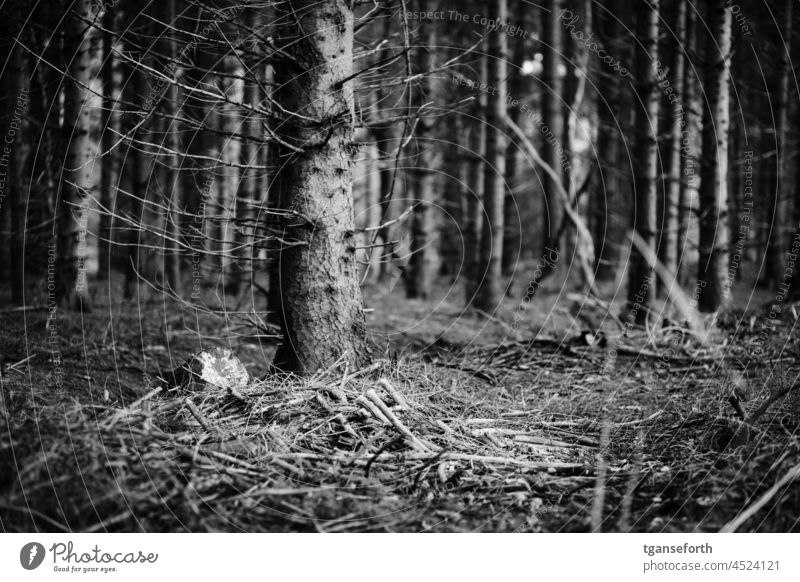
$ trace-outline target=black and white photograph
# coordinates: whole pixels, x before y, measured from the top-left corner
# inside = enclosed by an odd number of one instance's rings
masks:
[[[368,540],[371,534],[515,533],[557,544],[576,533],[621,533],[615,544],[637,536],[636,575],[665,560],[706,560],[717,534],[743,533],[759,567],[716,568],[756,579],[783,580],[791,565],[763,552],[800,528],[800,297],[800,3],[796,0],[46,0],[1,0],[0,22],[0,539],[13,540],[12,556],[0,559],[0,577],[15,581],[43,562],[51,574],[148,561],[148,534],[232,534],[347,533]],[[103,553],[103,541],[137,533],[121,554]],[[635,579],[600,571],[600,579]]]

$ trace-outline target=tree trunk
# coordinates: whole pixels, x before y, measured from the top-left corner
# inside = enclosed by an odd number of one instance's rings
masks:
[[[772,212],[767,251],[767,276],[764,282],[776,285],[783,283],[785,268],[785,253],[789,247],[787,238],[790,230],[791,210],[790,204],[792,199],[790,188],[792,167],[791,160],[786,143],[788,128],[789,91],[792,72],[791,53],[792,18],[794,0],[784,0],[783,9],[780,14],[783,24],[782,36],[783,46],[780,55],[778,89],[775,110],[775,146],[777,153],[775,161],[775,178],[774,187],[767,191],[771,198],[770,208]]]
[[[184,205],[181,171],[184,161],[181,133],[182,127],[179,120],[183,117],[181,101],[182,97],[180,88],[175,84],[170,84],[166,97],[168,112],[172,119],[168,126],[168,143],[171,150],[170,161],[171,170],[169,178],[168,212],[166,218],[166,234],[176,242],[166,240],[164,245],[168,248],[165,264],[165,282],[174,290],[179,290],[181,278],[181,255],[179,242],[182,232],[180,215]],[[177,63],[180,53],[178,42],[175,33],[171,31],[168,38],[168,53],[173,63],[173,73],[176,77],[180,77],[180,69]],[[178,15],[176,0],[167,0],[168,21],[172,22],[177,27]]]
[[[240,181],[240,171],[236,166],[241,160],[242,144],[238,137],[233,136],[241,131],[241,124],[239,118],[241,111],[237,104],[244,100],[243,67],[236,56],[229,56],[224,59],[224,67],[228,77],[223,83],[223,90],[227,99],[224,105],[221,123],[224,141],[221,156],[223,165],[221,173],[220,201],[222,214],[220,225],[220,235],[222,255],[220,265],[223,296],[228,295],[236,296],[239,292],[241,277],[241,267],[236,258],[236,248],[241,246],[242,242],[240,232],[237,226],[237,209],[241,209],[237,201],[237,191]]]
[[[25,304],[24,276],[25,260],[26,204],[30,191],[30,186],[26,178],[30,148],[29,124],[27,119],[30,96],[30,75],[28,54],[19,43],[15,43],[11,50],[11,67],[9,88],[13,87],[11,99],[6,105],[10,118],[7,125],[4,147],[9,146],[9,140],[12,140],[10,162],[6,156],[8,149],[4,149],[0,158],[3,173],[8,175],[6,179],[11,213],[10,254],[10,278],[13,303]],[[14,16],[24,23],[25,9],[21,6],[15,6]],[[22,34],[23,30],[17,29],[15,35],[18,39]],[[2,197],[0,197],[0,211],[2,211]]]
[[[395,194],[399,189],[401,178],[400,169],[395,174],[395,160],[396,148],[400,147],[395,124],[391,122],[385,122],[379,119],[383,115],[390,116],[392,111],[380,111],[376,111],[377,124],[372,128],[378,150],[380,187],[379,192],[380,216],[384,222],[392,220],[392,208],[396,205]],[[378,245],[369,250],[369,256],[378,255],[378,278],[380,282],[386,282],[390,280],[392,275],[393,255],[394,249],[390,242],[393,237],[394,228],[388,227],[382,227],[374,240],[374,244]],[[381,98],[380,102],[385,103],[387,99]],[[371,244],[374,237],[370,237]]]
[[[96,193],[96,180],[101,167],[93,161],[98,152],[100,131],[99,124],[102,105],[101,89],[98,85],[98,75],[102,58],[102,44],[100,31],[89,23],[95,18],[91,0],[76,0],[66,22],[66,54],[73,57],[69,65],[64,96],[64,118],[63,133],[68,141],[64,168],[62,172],[58,225],[58,241],[57,258],[59,278],[57,289],[60,303],[73,309],[89,307],[87,290],[88,224],[90,217],[91,199]]]
[[[282,194],[280,169],[280,148],[273,142],[266,140],[262,147],[267,149],[262,155],[268,169],[264,174],[262,190],[262,202],[272,211],[279,209],[282,205],[281,198]],[[268,288],[267,303],[267,322],[281,327],[281,295],[279,269],[277,260],[267,261]],[[275,109],[273,101],[275,97],[275,67],[271,64],[267,64],[265,72],[264,87],[267,95],[270,111]],[[272,248],[265,249],[264,258],[269,259],[277,259],[280,250],[272,244]],[[276,129],[277,123],[272,115],[265,123],[273,133]],[[267,222],[274,226],[275,216],[269,216]]]
[[[277,367],[305,374],[328,368],[338,363],[359,367],[366,361],[365,321],[356,259],[352,188],[353,129],[355,118],[352,75],[353,71],[353,13],[349,3],[342,0],[293,0],[289,6],[281,5],[279,19],[289,23],[281,30],[287,53],[297,62],[291,64],[282,60],[278,75],[278,99],[286,111],[297,113],[286,118],[278,130],[282,140],[302,150],[289,152],[280,170],[285,209],[298,213],[285,220],[285,239],[291,242],[282,247],[279,260],[282,323],[285,339],[274,361]]]
[[[543,62],[542,80],[544,84],[543,91],[543,126],[539,129],[543,137],[543,159],[554,171],[559,182],[563,185],[565,171],[562,156],[566,155],[562,143],[564,133],[563,82],[560,69],[564,66],[562,55],[562,37],[563,23],[561,19],[562,0],[547,0],[544,5],[542,40]],[[542,234],[542,249],[555,244],[560,249],[562,241],[557,240],[564,213],[564,203],[558,191],[558,186],[547,172],[542,180],[546,204],[544,226]]]
[[[117,60],[114,54],[114,39],[115,13],[112,9],[103,15],[103,59],[100,73],[103,87],[103,102],[101,122],[102,131],[101,148],[103,152],[108,152],[103,159],[103,169],[100,181],[100,204],[105,210],[100,212],[98,234],[98,278],[104,280],[108,279],[112,263],[113,245],[111,239],[113,231],[116,201],[115,178],[118,178],[118,152],[111,149],[118,138],[119,127],[119,115],[116,104],[115,65]]]
[[[489,82],[492,89],[488,97],[486,116],[486,153],[484,175],[484,215],[479,256],[479,267],[477,271],[479,281],[473,306],[491,315],[498,307],[505,292],[501,273],[504,226],[504,214],[503,207],[506,191],[506,113],[508,45],[508,35],[502,31],[489,32],[488,58],[492,59]],[[487,15],[490,20],[504,22],[508,21],[507,0],[495,0],[489,4]]]
[[[623,119],[620,97],[623,78],[618,72],[601,70],[603,90],[599,93],[598,112],[599,117],[597,154],[598,170],[597,175],[602,186],[593,196],[593,227],[597,261],[595,278],[599,281],[609,281],[616,277],[620,261],[620,254],[627,227],[625,210],[629,205],[622,187],[622,173],[626,161],[620,157],[620,141]],[[612,54],[612,41],[620,37],[620,29],[617,10],[618,3],[614,0],[606,0],[606,10],[599,11],[607,25],[603,27],[605,31],[604,38],[608,40],[604,48],[607,54]],[[616,51],[615,58],[620,56]]]
[[[677,274],[681,283],[687,283],[687,277],[681,274],[681,267],[685,264],[687,256],[690,220],[698,195],[698,171],[700,144],[698,139],[702,131],[702,101],[699,94],[695,68],[691,66],[684,66],[683,103],[686,125],[681,132],[681,176],[678,211],[678,233],[676,242]],[[687,6],[685,38],[685,49],[689,62],[696,58],[696,33],[697,23],[695,9]]]
[[[519,195],[523,164],[520,163],[521,149],[514,138],[509,136],[509,146],[506,153],[506,164],[507,186],[504,204],[504,228],[501,272],[507,282],[505,291],[509,296],[512,292],[513,279],[522,254],[522,240],[520,212],[524,202]],[[512,69],[509,80],[509,95],[511,99],[521,101],[531,95],[530,76],[521,70],[525,57],[525,41],[522,35],[514,35],[509,47]],[[520,126],[521,104],[510,105],[506,113],[515,125]],[[526,5],[524,0],[516,0],[513,12],[520,18],[526,18]],[[529,25],[530,18],[524,20],[523,25]]]
[[[706,47],[704,81],[707,106],[704,113],[700,195],[700,258],[698,268],[698,283],[701,287],[698,309],[705,312],[717,311],[724,303],[730,290],[727,281],[729,258],[728,250],[729,232],[727,225],[727,194],[729,107],[729,71],[730,67],[732,10],[726,0],[709,0],[706,20],[711,30]]]
[[[658,166],[657,128],[658,124],[660,95],[657,82],[656,63],[658,59],[659,0],[649,0],[636,3],[637,34],[643,46],[635,54],[636,72],[636,89],[640,106],[636,108],[634,176],[635,190],[635,231],[649,250],[655,253],[657,184]],[[633,247],[630,254],[628,288],[628,306],[636,324],[641,325],[647,322],[655,293],[655,283],[654,272],[644,254]]]
[[[661,232],[659,244],[659,259],[672,275],[676,275],[678,266],[678,252],[679,240],[678,215],[680,204],[682,162],[681,157],[681,134],[686,122],[686,115],[683,104],[684,57],[682,52],[686,39],[687,0],[678,0],[675,30],[674,58],[671,73],[672,94],[668,94],[668,104],[669,136],[665,166],[667,170]],[[665,291],[670,292],[668,287]]]
[[[466,218],[464,224],[464,241],[465,249],[464,270],[465,292],[468,305],[473,303],[481,275],[478,270],[479,260],[479,249],[483,224],[483,205],[485,182],[484,178],[485,166],[483,162],[486,152],[486,112],[487,96],[485,92],[481,92],[475,102],[475,108],[468,131],[468,139],[470,155],[464,157],[464,163],[468,164],[468,179],[463,185],[466,201]],[[475,81],[479,85],[488,82],[488,59],[486,55],[480,54],[483,50],[479,48],[478,67],[478,77]]]
[[[423,116],[417,126],[417,160],[412,174],[415,193],[415,207],[412,218],[410,259],[406,269],[405,284],[407,297],[425,299],[430,296],[433,282],[436,275],[436,247],[433,242],[436,235],[433,213],[435,178],[434,167],[436,155],[434,149],[436,141],[433,134],[434,120]],[[416,47],[417,59],[417,74],[423,74],[434,69],[434,55],[437,48],[436,24],[432,22],[425,22],[421,24],[424,40]],[[420,107],[433,98],[435,89],[433,73],[425,76],[417,96],[417,106]],[[418,0],[418,8],[421,13],[432,10],[431,0]]]
[[[137,145],[131,144],[127,152],[126,159],[130,159],[129,178],[130,194],[124,204],[128,216],[144,226],[146,220],[144,206],[142,201],[146,199],[146,194],[150,178],[149,161],[144,151]],[[129,225],[124,225],[125,236],[124,299],[132,299],[137,294],[139,279],[143,271],[143,264],[141,248],[146,235],[142,229],[138,230]],[[131,83],[134,93],[142,98],[149,94],[149,85],[145,73],[137,68],[132,73]],[[143,125],[131,136],[131,140],[147,141],[150,132]]]
[[[255,221],[260,218],[259,213],[253,210],[251,205],[261,199],[259,191],[259,171],[253,167],[263,163],[262,144],[259,138],[262,121],[261,117],[252,112],[247,112],[243,125],[246,140],[241,149],[241,162],[244,167],[241,171],[241,182],[237,198],[237,220],[241,222],[243,231],[243,246],[237,254],[241,272],[245,272],[252,278],[252,268],[258,258],[256,246],[256,234]],[[261,91],[258,83],[251,79],[246,79],[244,89],[244,102],[254,107],[261,105]],[[259,69],[259,82],[263,83],[261,71]]]
[[[221,147],[220,126],[220,103],[212,101],[204,101],[201,110],[201,128],[198,143],[201,154],[204,158],[200,172],[198,220],[196,226],[199,236],[194,244],[202,250],[217,253],[222,250],[221,240],[222,228],[220,221],[222,214],[221,194],[223,174],[220,170]],[[215,277],[219,276],[217,269],[222,264],[213,257],[209,261],[201,251],[194,259],[193,274],[195,293],[203,286],[202,280],[207,276]],[[199,59],[200,74],[203,75],[201,85],[217,86],[219,78],[214,72],[214,67],[218,60],[211,54],[203,54]]]
[[[439,275],[447,278],[448,283],[452,284],[462,273],[463,233],[463,227],[466,216],[466,197],[463,184],[467,181],[467,166],[464,162],[464,157],[467,153],[464,130],[465,116],[456,113],[448,132],[452,137],[452,143],[443,149],[443,172],[446,178],[443,182],[443,207],[444,221],[440,232],[441,240],[440,247],[441,261]]]

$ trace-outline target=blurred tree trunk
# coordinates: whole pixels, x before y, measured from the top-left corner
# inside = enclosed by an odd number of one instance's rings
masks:
[[[543,127],[539,128],[544,137],[543,146],[543,159],[554,171],[563,186],[565,170],[562,157],[565,153],[562,143],[564,132],[563,89],[562,70],[564,66],[562,55],[563,48],[562,0],[546,0],[544,4],[542,40],[543,62],[542,78],[543,84]],[[564,203],[554,179],[546,172],[542,180],[546,203],[544,227],[542,234],[542,250],[549,246],[561,249],[562,241],[558,240],[558,233],[564,217]]]
[[[673,63],[669,79],[673,91],[669,99],[667,118],[669,122],[668,139],[665,158],[666,178],[661,226],[661,236],[659,242],[659,259],[672,275],[676,275],[678,266],[679,227],[678,220],[682,176],[681,143],[681,135],[687,119],[683,104],[684,58],[682,51],[686,41],[686,28],[687,0],[677,0],[675,30],[675,46],[673,46]],[[664,291],[669,293],[669,286]]]
[[[257,235],[256,221],[263,218],[252,206],[262,199],[259,190],[259,170],[254,166],[262,165],[265,157],[262,151],[263,144],[260,135],[262,118],[253,111],[248,111],[243,122],[243,130],[246,140],[241,148],[241,182],[237,198],[236,217],[241,223],[243,231],[242,241],[243,246],[237,253],[241,273],[245,273],[252,279],[254,261],[258,259],[258,251],[255,244]],[[257,80],[247,79],[244,86],[244,102],[254,108],[262,105],[263,68],[254,72],[258,76]],[[253,29],[258,30],[258,22]]]
[[[504,294],[501,269],[504,228],[504,215],[503,206],[506,193],[506,113],[508,46],[508,35],[503,31],[488,32],[488,58],[492,59],[490,70],[489,84],[492,88],[487,100],[486,119],[486,154],[484,174],[484,216],[479,253],[478,285],[473,306],[489,314],[494,313]],[[489,19],[504,22],[508,21],[507,0],[495,0],[489,4],[487,15]]]
[[[636,108],[635,147],[634,157],[635,207],[635,231],[649,250],[655,254],[657,183],[659,171],[658,160],[657,132],[660,96],[657,80],[656,63],[658,59],[659,0],[645,0],[636,3],[637,34],[642,46],[635,53],[635,71],[636,89],[640,106]],[[629,264],[628,297],[629,308],[635,315],[635,323],[642,326],[648,319],[656,289],[654,272],[644,254],[632,247]]]
[[[224,141],[221,153],[222,165],[220,187],[220,202],[221,208],[220,237],[222,254],[220,264],[220,279],[222,284],[223,296],[228,295],[236,296],[239,292],[241,277],[240,265],[236,259],[236,248],[242,245],[240,230],[237,226],[237,210],[240,206],[237,201],[237,191],[240,180],[240,171],[237,166],[241,160],[242,142],[236,135],[241,131],[240,110],[237,104],[244,101],[244,87],[243,83],[244,69],[237,56],[229,56],[224,59],[225,80],[221,84],[226,97],[220,122]]]
[[[170,83],[166,97],[167,112],[171,119],[167,125],[169,147],[172,152],[169,158],[171,170],[168,180],[169,187],[167,200],[166,233],[168,237],[164,244],[168,250],[165,262],[165,280],[170,288],[179,291],[181,276],[181,254],[179,242],[181,238],[181,213],[184,206],[181,172],[183,161],[182,125],[179,120],[183,117],[181,89],[177,84]],[[173,75],[177,78],[181,78],[181,70],[177,62],[180,56],[180,51],[175,31],[168,33],[168,54],[172,64]],[[167,0],[167,21],[177,27],[178,21],[177,0]],[[174,239],[174,243],[169,238]]]
[[[699,162],[700,138],[702,131],[702,116],[703,104],[698,89],[698,82],[694,66],[684,66],[683,97],[683,104],[686,121],[686,127],[681,130],[681,179],[679,188],[678,229],[676,244],[677,269],[676,273],[681,283],[686,283],[687,277],[681,275],[681,268],[685,261],[688,246],[689,226],[693,208],[698,196],[697,190],[698,186],[697,166]],[[685,45],[686,59],[690,63],[697,58],[696,42],[697,34],[697,21],[694,7],[687,6],[685,30]]]
[[[713,312],[720,308],[727,298],[729,290],[726,283],[729,259],[728,249],[729,233],[727,226],[727,191],[729,112],[729,74],[732,43],[732,10],[726,0],[709,0],[706,21],[710,29],[705,56],[704,86],[707,104],[704,115],[700,194],[700,259],[698,267],[698,282],[702,286],[698,303],[700,311]]]
[[[99,149],[100,129],[99,125],[102,104],[101,89],[97,84],[102,57],[102,43],[100,31],[90,24],[95,18],[91,0],[76,0],[66,18],[66,45],[65,54],[71,57],[65,81],[63,134],[69,139],[61,181],[61,196],[58,214],[58,241],[57,258],[59,277],[57,292],[61,304],[74,309],[89,307],[87,286],[88,226],[92,198],[97,192],[96,178],[101,168],[94,161]]]
[[[198,142],[200,152],[203,157],[199,195],[199,221],[198,225],[200,238],[197,244],[206,251],[218,254],[222,249],[222,207],[221,192],[224,187],[224,173],[220,171],[221,149],[221,138],[219,134],[221,127],[220,103],[210,100],[205,100],[200,111],[202,127],[200,131]],[[213,71],[218,59],[210,54],[204,54],[199,57],[199,73],[202,77],[201,87],[209,86],[218,87],[219,76]],[[215,257],[207,262],[201,252],[197,260],[198,285],[208,275],[215,276],[221,264]]]
[[[624,209],[629,205],[622,187],[622,174],[626,159],[621,156],[620,139],[623,114],[620,105],[620,95],[623,78],[618,72],[601,69],[602,87],[597,105],[599,118],[597,156],[598,176],[601,187],[593,196],[593,229],[596,252],[596,277],[598,281],[609,281],[616,277],[620,261],[620,253],[627,228]],[[605,0],[605,10],[598,10],[598,27],[604,34],[606,53],[613,54],[613,42],[621,37],[616,0]]]
[[[474,103],[474,112],[468,124],[467,139],[470,155],[464,156],[464,163],[468,165],[468,178],[463,186],[466,203],[466,215],[464,223],[464,243],[465,247],[464,276],[467,304],[473,304],[479,280],[482,276],[478,269],[479,248],[483,226],[483,204],[485,184],[485,169],[484,160],[486,152],[486,114],[487,96],[485,91],[480,93]],[[483,48],[478,48],[478,78],[474,81],[480,85],[488,82],[488,57],[483,54]]]
[[[433,212],[435,199],[434,189],[436,178],[434,166],[437,162],[434,134],[434,119],[423,114],[417,125],[416,147],[417,151],[415,167],[412,172],[413,185],[415,197],[411,228],[411,252],[405,278],[406,297],[424,299],[429,298],[436,273],[437,260],[436,253],[437,247],[433,242],[436,236]],[[423,22],[421,26],[423,40],[416,46],[417,68],[416,74],[424,74],[435,69],[435,53],[438,49],[437,42],[436,25],[432,22]],[[417,108],[434,99],[435,87],[435,74],[425,75],[417,94]],[[422,13],[434,9],[431,0],[418,0],[418,10]]]
[[[744,199],[742,182],[743,162],[738,156],[742,150],[740,132],[735,116],[731,120],[731,127],[729,133],[728,156],[728,164],[731,169],[728,175],[727,184],[729,195],[729,210],[727,227],[729,231],[729,261],[732,270],[729,274],[731,284],[741,279],[741,267],[745,257],[746,237],[742,239],[739,230],[743,208]]]
[[[100,179],[100,204],[102,208],[99,218],[98,241],[98,278],[102,280],[108,279],[112,261],[113,247],[111,239],[113,231],[116,200],[116,186],[115,179],[118,179],[118,152],[110,150],[117,140],[120,128],[116,97],[117,89],[114,78],[116,58],[114,54],[115,37],[114,33],[115,21],[113,9],[103,15],[103,30],[102,34],[103,54],[100,76],[103,88],[103,103],[101,117],[102,136],[101,141],[101,151],[107,154],[103,158],[103,169]]]
[[[263,194],[262,202],[272,211],[279,209],[282,205],[281,198],[280,153],[278,146],[273,141],[265,140],[261,147],[267,149],[262,155],[268,169],[265,171],[262,190]],[[278,257],[279,253],[277,248],[265,249],[264,256],[267,260],[268,285],[267,306],[267,321],[280,326],[281,297],[280,280],[277,260],[269,260]],[[275,97],[275,67],[268,63],[265,69],[264,88],[270,111],[276,111],[273,101]],[[272,116],[264,122],[271,132],[275,132],[277,123]],[[266,220],[270,224],[274,224],[275,217],[271,216]],[[273,14],[270,10],[267,14]]]
[[[774,187],[767,191],[770,195],[771,225],[768,240],[766,274],[763,283],[775,286],[783,282],[785,268],[785,253],[789,247],[788,235],[792,228],[789,224],[791,217],[791,207],[792,195],[790,187],[792,180],[792,167],[787,146],[789,98],[792,71],[791,52],[792,18],[794,0],[784,0],[780,15],[783,25],[782,35],[783,45],[780,51],[778,88],[775,109],[775,146],[777,153],[775,163],[776,168]]]
[[[10,278],[12,302],[21,305],[25,303],[25,268],[26,206],[30,192],[30,185],[27,179],[28,159],[31,150],[28,117],[28,110],[30,103],[30,60],[27,52],[20,43],[24,42],[22,24],[28,16],[22,2],[17,1],[11,8],[9,15],[15,19],[12,25],[13,31],[13,38],[20,41],[10,46],[11,65],[4,76],[9,93],[4,100],[5,109],[3,113],[7,120],[3,154],[10,150],[10,160],[3,155],[1,165],[4,174],[5,188],[9,196],[7,202],[10,207]]]
[[[371,104],[373,122],[370,128],[378,150],[380,187],[379,192],[379,205],[380,222],[388,222],[394,217],[393,209],[399,204],[395,197],[401,188],[402,172],[395,168],[396,156],[401,145],[399,138],[401,124],[390,119],[397,114],[396,106],[399,100],[391,86],[382,85],[376,89],[377,97]],[[396,229],[378,224],[382,228],[374,235],[369,237],[370,243],[377,245],[368,250],[371,262],[377,262],[379,284],[389,283],[393,278],[393,270],[395,247],[390,242]],[[392,38],[394,18],[384,18],[381,38],[387,39]]]
[[[149,159],[139,143],[148,141],[150,132],[145,121],[131,136],[131,140],[125,158],[130,160],[128,175],[129,193],[125,195],[124,208],[127,216],[142,226],[139,230],[127,224],[123,227],[125,235],[124,298],[131,299],[136,295],[140,275],[144,273],[141,247],[146,237],[145,229],[146,222],[144,204],[150,179]],[[135,64],[129,79],[133,96],[128,95],[134,103],[138,98],[142,102],[150,93],[150,85],[147,73]],[[137,118],[135,122],[141,122],[143,118]],[[139,58],[144,59],[143,55]]]
[[[440,236],[440,250],[441,258],[439,275],[447,278],[449,283],[453,283],[461,272],[462,264],[463,241],[462,230],[466,216],[466,203],[467,199],[463,192],[463,185],[467,179],[466,171],[468,166],[463,161],[466,154],[464,124],[465,120],[463,115],[456,113],[449,129],[449,142],[443,150],[443,172],[447,178],[443,182],[443,207],[444,221],[441,227]]]
[[[396,148],[401,147],[397,138],[396,124],[390,121],[386,122],[382,121],[380,117],[392,115],[391,111],[379,111],[377,103],[375,113],[377,122],[372,128],[378,150],[379,161],[380,197],[380,215],[384,222],[391,220],[393,215],[392,210],[396,203],[394,195],[399,189],[401,177],[399,170],[395,175],[395,160]],[[378,278],[382,283],[391,279],[393,260],[392,256],[394,249],[390,243],[394,230],[390,227],[382,227],[379,231],[374,244],[379,245],[369,250],[370,255],[379,254],[378,265]],[[382,97],[378,101],[385,104],[386,100]]]
[[[523,166],[520,162],[521,150],[512,132],[508,132],[509,146],[506,153],[506,178],[507,186],[504,203],[504,228],[501,271],[506,283],[506,294],[512,294],[513,278],[522,254],[522,239],[520,214],[523,203],[519,195],[523,178]],[[531,94],[530,76],[521,69],[525,58],[525,41],[522,35],[517,34],[511,37],[509,49],[509,57],[512,69],[509,78],[509,96],[512,101],[520,101],[517,105],[508,104],[507,115],[515,125],[520,126],[521,102]],[[527,4],[522,0],[515,0],[513,13],[518,18],[524,19],[523,26],[528,26],[532,20],[526,17],[530,11],[526,10]]]
[[[286,151],[285,163],[280,168],[283,205],[299,214],[285,219],[285,243],[280,252],[281,319],[285,338],[275,358],[276,367],[307,374],[339,364],[360,367],[366,360],[366,331],[356,257],[352,189],[352,147],[355,116],[352,77],[353,71],[353,13],[349,3],[342,0],[293,0],[290,6],[280,5],[278,19],[287,23],[280,32],[287,52],[295,62],[282,61],[277,71],[278,100],[286,111],[299,114],[288,116],[277,130],[283,141],[300,147],[301,151]]]

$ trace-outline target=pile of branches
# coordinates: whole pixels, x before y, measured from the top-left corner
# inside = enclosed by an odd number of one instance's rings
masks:
[[[0,512],[5,530],[76,531],[404,531],[428,528],[450,515],[450,529],[458,529],[458,515],[474,504],[492,511],[512,507],[521,528],[533,527],[555,480],[566,490],[584,482],[591,487],[596,441],[568,430],[573,423],[545,422],[530,415],[510,414],[494,418],[465,417],[457,408],[460,402],[423,375],[408,377],[385,361],[358,372],[319,375],[308,379],[276,375],[252,382],[246,389],[218,389],[167,395],[158,388],[127,406],[60,404],[40,410],[37,416],[1,432],[12,440],[0,445],[0,465],[10,468],[0,484]]]

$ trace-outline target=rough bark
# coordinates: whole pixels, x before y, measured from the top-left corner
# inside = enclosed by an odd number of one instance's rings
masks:
[[[503,208],[506,192],[506,158],[507,140],[505,128],[506,118],[508,35],[501,31],[489,32],[488,56],[491,60],[489,83],[492,88],[488,96],[486,115],[486,153],[484,175],[484,213],[479,254],[478,283],[473,306],[487,313],[492,313],[497,309],[505,291],[501,273],[504,226]],[[504,22],[508,21],[507,0],[494,0],[486,11],[489,19]]]
[[[60,304],[73,308],[88,309],[87,264],[89,239],[88,230],[92,197],[96,195],[96,181],[101,167],[93,162],[99,148],[99,126],[102,103],[98,75],[101,63],[102,43],[100,31],[89,23],[95,19],[96,11],[92,11],[92,0],[76,0],[66,18],[66,55],[69,60],[68,77],[65,81],[63,133],[68,142],[60,189],[57,256],[59,280],[57,290]]]
[[[365,321],[356,258],[352,192],[353,130],[355,118],[352,80],[347,80],[353,73],[353,12],[345,0],[293,0],[289,6],[281,5],[279,18],[287,23],[281,30],[283,45],[296,63],[282,62],[278,72],[278,100],[289,114],[277,130],[285,142],[302,150],[289,153],[280,169],[282,196],[285,208],[294,214],[285,221],[285,239],[300,244],[286,245],[280,251],[281,319],[285,339],[274,361],[277,367],[305,374],[328,368],[337,363],[358,367],[366,361]]]
[[[709,0],[706,20],[711,30],[706,47],[704,85],[707,105],[704,114],[700,194],[700,258],[698,266],[698,282],[701,288],[698,304],[701,311],[708,312],[716,311],[724,304],[728,294],[727,278],[729,259],[728,247],[729,233],[727,226],[727,194],[729,107],[729,71],[730,67],[732,10],[726,0]]]
[[[634,228],[648,249],[655,254],[657,182],[659,172],[658,161],[657,132],[660,95],[657,83],[658,37],[659,29],[659,0],[649,0],[636,3],[637,34],[642,45],[635,55],[637,106],[636,110],[634,158],[635,208]],[[629,264],[628,293],[629,312],[634,313],[634,322],[640,325],[646,323],[655,295],[655,282],[654,272],[646,257],[632,246]]]

